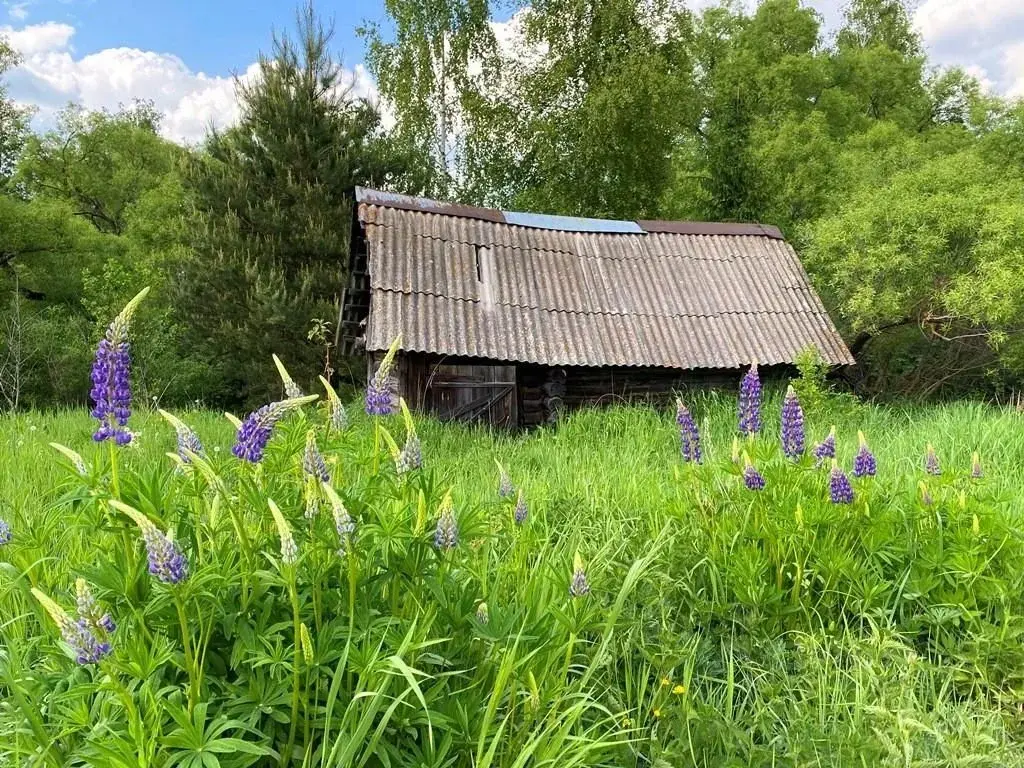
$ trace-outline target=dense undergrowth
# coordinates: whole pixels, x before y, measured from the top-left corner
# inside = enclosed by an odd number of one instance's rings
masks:
[[[766,478],[764,491],[748,491],[731,456],[735,401],[723,395],[694,395],[689,404],[702,431],[704,463],[683,464],[673,414],[636,406],[575,413],[556,429],[512,437],[426,420],[417,425],[425,467],[398,474],[381,427],[402,441],[402,417],[357,417],[337,432],[314,405],[283,418],[259,465],[231,456],[234,429],[225,418],[199,411],[181,416],[201,437],[209,463],[176,470],[174,429],[155,413],[136,414],[134,442],[118,452],[118,492],[111,487],[110,452],[89,442],[86,413],[25,414],[2,420],[0,499],[13,536],[0,550],[0,688],[0,765],[267,765],[290,760],[296,765],[995,765],[1024,764],[1020,748],[1024,610],[1018,473],[1024,454],[1019,415],[968,404],[900,411],[828,401],[806,415],[809,440],[819,440],[837,424],[837,457],[849,467],[858,429],[865,430],[877,458],[878,476],[854,480],[853,504],[830,502],[828,469],[783,458],[776,434],[780,401],[768,399],[763,434],[742,446]],[[113,650],[96,664],[79,665],[30,588],[41,590],[74,616],[76,578],[82,578],[118,626],[107,638]],[[138,525],[109,499],[115,495],[165,531],[188,560],[188,578],[170,585],[149,573]],[[324,490],[313,519],[305,517],[311,485],[301,465],[309,429],[313,429],[338,495],[355,528],[339,540],[337,508]],[[524,523],[515,523],[516,495],[498,497],[499,460],[528,507]],[[288,564],[269,501],[281,509],[299,552]],[[55,440],[80,451],[87,466],[84,478],[47,444]],[[457,532],[436,530],[450,490]],[[925,474],[925,443],[935,444],[943,474]],[[570,595],[578,553],[590,593]],[[971,478],[971,453],[980,450],[985,477]]]

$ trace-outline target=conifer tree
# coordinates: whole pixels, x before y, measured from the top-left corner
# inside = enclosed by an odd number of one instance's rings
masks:
[[[299,382],[309,386],[319,372],[319,350],[306,339],[314,318],[335,322],[338,300],[345,282],[354,188],[356,184],[405,186],[399,178],[400,167],[381,132],[379,115],[374,106],[354,93],[351,79],[331,53],[332,28],[323,25],[309,4],[298,13],[296,35],[275,34],[271,53],[260,57],[257,75],[249,80],[239,79],[236,86],[241,112],[239,123],[226,131],[212,131],[204,150],[186,168],[186,180],[195,202],[193,256],[179,285],[194,346],[213,364],[215,375],[208,398],[220,401],[262,402],[280,397],[280,383],[270,362],[273,352],[282,356]]]

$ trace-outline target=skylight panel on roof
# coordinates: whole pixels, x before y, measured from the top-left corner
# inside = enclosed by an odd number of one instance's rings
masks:
[[[632,234],[645,234],[644,230],[634,221],[622,221],[541,214],[507,211],[502,211],[505,221],[510,224],[526,227],[571,232],[615,233]]]

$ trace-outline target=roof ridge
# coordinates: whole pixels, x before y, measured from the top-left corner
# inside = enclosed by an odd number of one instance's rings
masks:
[[[511,226],[567,232],[582,232],[600,234],[641,234],[660,233],[714,236],[753,236],[784,240],[781,230],[777,226],[753,222],[725,222],[610,219],[612,218],[582,217],[530,212],[508,211],[383,191],[357,186],[355,190],[356,203],[429,214],[478,219]]]

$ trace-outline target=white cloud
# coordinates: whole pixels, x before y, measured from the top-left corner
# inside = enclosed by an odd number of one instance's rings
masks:
[[[26,58],[56,50],[64,49],[68,47],[75,30],[70,25],[50,21],[44,23],[26,26],[20,29],[15,29],[10,26],[0,26],[0,35],[4,36],[15,50],[19,51]]]
[[[52,124],[57,112],[72,101],[90,109],[115,109],[136,99],[149,99],[164,114],[163,131],[168,138],[187,143],[200,141],[210,126],[225,127],[237,121],[239,113],[233,77],[193,72],[181,58],[174,55],[125,47],[104,49],[78,58],[71,43],[75,29],[69,25],[47,22],[19,28],[0,27],[0,31],[23,56],[24,62],[9,74],[11,95],[19,102],[38,106],[36,125],[45,128]],[[364,68],[360,65],[348,75],[355,94],[373,98],[377,92]],[[257,64],[250,64],[241,75],[243,79],[255,77],[258,71]]]
[[[995,31],[1015,23],[1024,23],[1024,5],[1018,0],[976,0],[969,2],[962,0],[925,0],[914,13],[914,22],[924,39],[932,43],[949,39],[962,39],[966,37]]]
[[[29,2],[21,2],[19,3],[10,4],[8,13],[11,18],[17,21],[24,21],[29,15],[28,10]]]
[[[1024,98],[1024,41],[1008,47],[1003,54],[1003,68],[1009,83],[1007,94],[1012,97],[1019,98]]]

